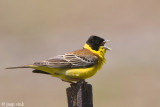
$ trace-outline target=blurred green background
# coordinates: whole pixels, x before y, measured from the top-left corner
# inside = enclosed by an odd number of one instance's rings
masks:
[[[112,51],[108,51],[106,55],[107,61],[103,67],[96,75],[89,79],[87,79],[87,82],[91,83],[93,87],[93,98],[95,107],[160,107],[160,47],[160,9],[160,0],[47,0],[43,1],[35,0],[30,1],[24,0],[0,0],[0,57],[1,61],[0,68],[0,107],[2,102],[10,102],[14,103],[19,102],[24,102],[25,107],[67,107],[67,99],[65,90],[69,85],[69,84],[51,76],[31,73],[31,69],[4,70],[5,67],[21,65],[27,64],[31,64],[36,61],[41,61],[66,52],[78,49],[81,49],[88,37],[94,34],[110,40],[112,41],[106,45],[112,49]]]

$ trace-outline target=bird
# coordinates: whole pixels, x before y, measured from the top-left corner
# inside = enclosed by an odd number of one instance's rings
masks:
[[[30,68],[35,69],[31,72],[36,73],[47,74],[53,76],[51,77],[56,77],[66,82],[72,83],[87,79],[88,78],[93,76],[97,71],[101,69],[106,60],[105,58],[105,54],[107,50],[112,50],[104,45],[104,44],[110,40],[104,40],[104,39],[100,37],[95,35],[91,35],[88,39],[84,45],[82,49],[69,52],[66,53],[61,55],[58,55],[52,58],[42,61],[36,62],[32,64],[14,67],[9,67],[5,69],[27,68]]]

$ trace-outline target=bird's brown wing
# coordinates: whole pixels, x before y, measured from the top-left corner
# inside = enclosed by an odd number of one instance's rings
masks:
[[[97,62],[98,64],[98,57],[90,52],[91,51],[84,49],[80,49],[82,50],[79,50],[67,53],[63,55],[59,55],[53,58],[49,59],[45,61],[37,62],[34,63],[34,65],[40,66],[44,66],[52,68],[80,68],[89,67],[95,65]]]

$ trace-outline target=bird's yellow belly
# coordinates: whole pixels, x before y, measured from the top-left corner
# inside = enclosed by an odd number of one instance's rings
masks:
[[[93,66],[88,68],[84,68],[72,69],[66,70],[65,75],[71,77],[71,78],[84,79],[88,78],[92,76],[96,73],[98,69],[97,70],[97,66]]]

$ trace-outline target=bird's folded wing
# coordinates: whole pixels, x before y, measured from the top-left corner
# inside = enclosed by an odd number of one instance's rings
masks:
[[[98,60],[97,56],[83,55],[67,54],[63,55],[59,55],[53,58],[49,59],[45,61],[37,62],[34,63],[34,65],[40,66],[44,66],[52,68],[80,68],[89,67],[94,65],[99,62],[98,61]]]

